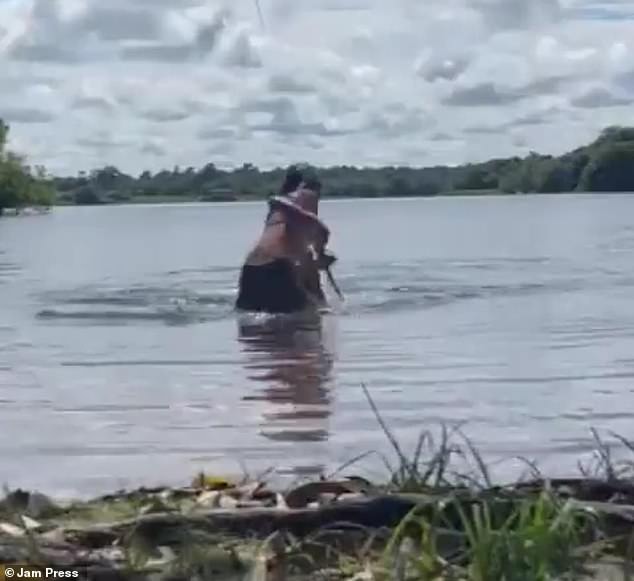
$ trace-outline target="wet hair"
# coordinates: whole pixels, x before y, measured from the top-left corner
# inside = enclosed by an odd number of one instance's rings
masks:
[[[285,177],[280,192],[283,195],[287,195],[297,190],[304,180],[304,177],[301,171],[296,166],[292,165],[287,169]]]
[[[302,182],[302,186],[319,194],[320,194],[322,189],[322,185],[321,181],[316,176],[312,175],[306,177]]]
[[[279,192],[281,196],[286,196],[296,191],[303,182],[304,178],[303,174],[299,168],[295,165],[292,165],[287,168],[283,182]],[[271,216],[276,211],[271,208],[270,207],[265,219],[265,223],[268,222]],[[275,195],[273,192],[271,196]]]
[[[301,187],[314,191],[319,197],[321,193],[322,184],[314,172],[308,168],[303,166],[292,165],[287,168],[283,183],[280,189],[280,195],[287,196],[295,192]],[[271,216],[276,211],[270,208],[265,219],[265,223],[268,222]]]

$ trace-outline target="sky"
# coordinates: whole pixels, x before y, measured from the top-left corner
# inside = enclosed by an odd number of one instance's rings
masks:
[[[110,165],[135,175],[144,170],[198,167],[210,162],[224,168],[250,163],[266,168],[302,161],[322,166],[343,164],[360,166],[456,164],[537,152],[559,154],[593,140],[606,125],[628,124],[634,112],[634,3],[630,0],[260,0],[261,18],[254,0],[0,0],[0,116],[11,125],[10,147],[59,176]]]

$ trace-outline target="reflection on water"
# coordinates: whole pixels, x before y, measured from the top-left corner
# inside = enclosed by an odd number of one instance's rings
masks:
[[[263,414],[265,425],[261,433],[268,439],[289,442],[317,442],[328,440],[328,421],[332,412],[330,386],[333,368],[334,354],[329,339],[328,318],[317,315],[313,318],[296,319],[287,317],[273,317],[256,320],[243,320],[239,322],[239,340],[246,358],[245,366],[250,380],[261,386],[257,395],[247,395],[242,399],[252,401],[263,401],[273,405],[274,411]]]
[[[277,474],[294,475],[325,467],[329,471],[367,450],[392,453],[358,385],[366,384],[383,416],[405,449],[414,449],[422,427],[435,433],[439,423],[461,423],[487,461],[519,456],[537,460],[545,475],[576,475],[579,453],[593,445],[588,436],[590,427],[630,436],[634,405],[634,276],[631,265],[634,258],[634,196],[584,196],[533,196],[362,202],[325,201],[324,217],[332,227],[337,279],[347,299],[337,315],[310,322],[285,320],[243,321],[237,334],[233,307],[240,264],[262,222],[261,203],[150,207],[59,208],[40,219],[0,220],[0,435],[0,463],[3,480],[12,486],[56,492],[106,493],[117,487],[174,482],[201,469],[232,472],[238,460],[252,473],[275,467]],[[333,323],[342,344],[335,351],[330,344]],[[364,468],[381,470],[370,458]]]

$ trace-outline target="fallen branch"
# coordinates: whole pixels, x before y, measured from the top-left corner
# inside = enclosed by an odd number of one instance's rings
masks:
[[[297,537],[304,537],[318,530],[340,523],[342,527],[350,525],[369,529],[394,528],[422,500],[431,501],[430,497],[416,500],[399,496],[385,496],[374,498],[340,502],[323,507],[286,510],[275,508],[259,508],[228,510],[212,510],[188,515],[169,513],[152,514],[108,525],[99,525],[65,530],[64,535],[69,542],[93,549],[106,547],[132,533],[155,545],[170,545],[182,538],[184,533],[196,531],[212,534],[221,534],[263,538],[277,531],[285,531]]]
[[[323,507],[288,510],[275,508],[255,508],[231,510],[211,510],[192,514],[166,513],[152,514],[107,525],[99,525],[65,530],[64,535],[67,541],[83,547],[95,549],[109,546],[132,534],[138,536],[154,546],[179,544],[188,533],[197,532],[212,535],[222,534],[244,538],[264,538],[277,531],[286,532],[296,537],[302,538],[327,527],[340,529],[353,528],[377,529],[394,528],[416,508],[424,514],[427,509],[431,514],[441,497],[422,495],[388,495],[372,498],[340,501]],[[574,500],[574,505],[577,509],[590,511],[606,521],[609,528],[619,532],[630,531],[634,525],[634,506]],[[506,498],[483,500],[477,497],[466,497],[459,500],[462,507],[487,502],[504,511],[512,511],[517,499]],[[446,518],[450,521],[454,520],[450,502],[447,502]]]

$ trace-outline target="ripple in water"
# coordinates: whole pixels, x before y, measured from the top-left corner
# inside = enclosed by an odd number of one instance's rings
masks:
[[[141,287],[106,289],[82,289],[64,292],[60,291],[45,293],[39,296],[41,301],[54,304],[38,311],[37,318],[43,321],[95,325],[115,325],[136,324],[141,322],[160,323],[167,325],[189,325],[223,319],[231,315],[233,308],[233,290],[210,293],[199,293],[181,288],[163,287]]]
[[[222,290],[196,291],[182,283],[178,286],[138,286],[111,289],[89,288],[41,293],[38,298],[47,305],[37,312],[38,319],[49,322],[104,325],[121,325],[143,323],[158,323],[168,325],[189,325],[221,320],[232,316],[236,290],[232,284],[235,277],[228,275],[219,286]],[[573,292],[584,287],[583,279],[546,279],[540,282],[486,282],[476,284],[439,278],[419,265],[421,282],[412,279],[411,265],[386,265],[378,270],[359,268],[359,274],[342,277],[339,281],[347,301],[339,311],[343,316],[374,312],[388,314],[392,312],[440,307],[459,302],[531,295]],[[236,269],[226,269],[227,273],[235,273]]]
[[[578,452],[593,447],[589,427],[626,434],[631,423],[634,334],[631,207],[634,197],[550,197],[389,202],[394,236],[376,236],[386,230],[386,204],[363,201],[365,218],[359,219],[358,203],[330,203],[340,259],[333,270],[347,300],[319,325],[238,321],[236,330],[233,303],[242,251],[255,228],[260,231],[263,205],[139,208],[60,209],[48,218],[1,230],[0,271],[0,422],[11,437],[0,445],[3,474],[11,485],[48,490],[78,488],[89,491],[183,479],[198,469],[240,471],[237,458],[252,472],[269,469],[314,475],[371,449],[390,452],[359,386],[364,381],[406,450],[415,446],[421,427],[435,432],[436,422],[461,423],[488,461],[490,454],[534,456],[548,475],[575,470]],[[341,328],[341,347],[335,358],[326,327],[333,318]],[[116,239],[104,240],[105,232],[116,232]]]
[[[4,282],[10,281],[15,275],[20,273],[21,270],[19,266],[13,263],[0,261],[0,285]]]

